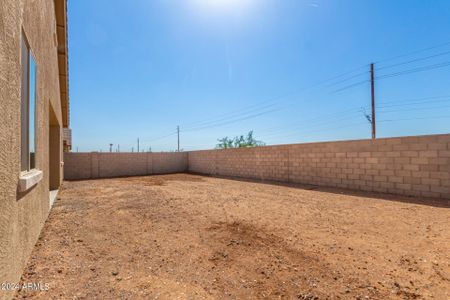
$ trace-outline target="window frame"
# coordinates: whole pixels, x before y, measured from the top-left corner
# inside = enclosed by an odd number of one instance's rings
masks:
[[[36,109],[37,105],[37,65],[36,60],[24,31],[22,29],[21,48],[21,115],[20,119],[21,125],[20,169],[20,175],[32,172],[37,169],[36,151],[37,137],[36,135],[37,131],[37,113]],[[30,142],[31,130],[33,130],[34,158],[34,165],[32,165],[32,155],[30,150],[31,140]],[[30,82],[32,78],[31,73],[31,58],[34,63],[34,83]],[[32,119],[35,123],[31,125],[30,110],[32,104],[34,107],[34,115]],[[34,95],[31,95],[31,85],[34,84]]]

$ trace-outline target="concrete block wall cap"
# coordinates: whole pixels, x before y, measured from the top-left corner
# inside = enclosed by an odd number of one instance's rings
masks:
[[[40,181],[42,180],[43,176],[43,172],[40,170],[35,169],[25,173],[21,174],[19,178],[19,192],[23,192],[29,189],[35,185]]]

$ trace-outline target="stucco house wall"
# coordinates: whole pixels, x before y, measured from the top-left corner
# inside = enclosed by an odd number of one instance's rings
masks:
[[[60,70],[67,70],[67,56],[66,27],[63,23],[66,19],[66,0],[36,0],[32,1],[22,0],[1,0],[0,5],[0,176],[0,283],[18,283],[26,263],[50,210],[49,198],[50,180],[50,169],[52,168],[53,187],[57,187],[62,181],[62,128],[68,126],[67,73]],[[35,59],[37,68],[36,81],[36,113],[35,128],[36,140],[36,169],[42,170],[42,178],[37,184],[23,192],[19,190],[21,151],[21,40],[23,32],[26,36]],[[0,290],[0,299],[10,299],[15,291]],[[60,21],[56,22],[59,14]],[[61,86],[66,87],[63,92]]]

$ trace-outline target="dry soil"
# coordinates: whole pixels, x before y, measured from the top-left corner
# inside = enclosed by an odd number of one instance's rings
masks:
[[[352,193],[340,190],[281,185],[177,174],[173,175],[66,182],[48,219],[22,278],[23,283],[47,283],[48,291],[19,290],[15,298],[30,297],[40,299],[313,299],[450,299],[450,208],[422,203],[411,203],[409,199],[375,194]]]

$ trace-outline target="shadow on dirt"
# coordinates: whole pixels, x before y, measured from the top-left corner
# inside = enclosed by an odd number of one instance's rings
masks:
[[[330,193],[340,195],[352,196],[398,202],[429,206],[443,208],[450,208],[450,199],[440,199],[420,197],[421,198],[398,195],[375,192],[353,190],[340,188],[326,187],[296,183],[292,183],[255,179],[251,179],[228,176],[204,175],[201,176],[232,180],[244,182],[259,183],[293,188],[305,190],[313,190],[319,192]],[[200,174],[192,173],[198,175]]]

